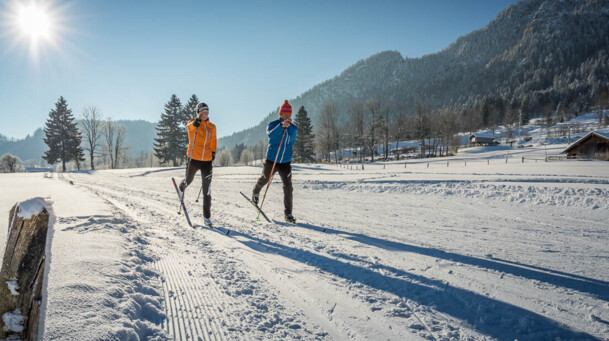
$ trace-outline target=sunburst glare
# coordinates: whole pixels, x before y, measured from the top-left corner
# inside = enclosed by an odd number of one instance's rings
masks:
[[[12,51],[22,52],[38,68],[40,59],[54,50],[59,51],[60,45],[64,45],[67,28],[61,25],[66,19],[62,14],[71,3],[67,3],[60,5],[56,4],[52,1],[12,1],[4,3],[5,7],[0,9],[1,23],[0,38],[9,40],[7,52]]]

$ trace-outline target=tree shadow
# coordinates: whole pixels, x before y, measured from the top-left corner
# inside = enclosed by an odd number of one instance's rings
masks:
[[[261,252],[275,254],[306,264],[349,281],[356,282],[378,290],[393,294],[405,300],[411,300],[466,322],[476,330],[486,335],[499,339],[542,340],[597,340],[590,334],[575,331],[557,322],[531,311],[467,290],[449,286],[444,282],[409,273],[401,270],[381,265],[372,265],[371,269],[351,264],[349,262],[333,258],[239,233],[245,240],[239,241],[254,250]],[[373,271],[375,267],[390,271],[395,277]],[[337,255],[338,258],[349,259],[347,255]],[[363,259],[354,259],[361,263]]]
[[[495,258],[486,259],[449,252],[437,249],[407,244],[399,242],[386,240],[369,236],[363,234],[347,232],[329,228],[325,228],[309,224],[303,224],[299,223],[298,226],[308,229],[329,234],[343,235],[348,239],[364,244],[392,251],[409,252],[451,261],[480,267],[517,276],[583,292],[605,301],[609,302],[609,282],[536,266]]]

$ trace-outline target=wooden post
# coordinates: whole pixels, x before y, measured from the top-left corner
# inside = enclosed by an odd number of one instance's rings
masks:
[[[45,266],[47,233],[49,220],[49,214],[42,198],[36,198],[20,204],[16,204],[11,210],[9,216],[9,231],[0,276],[0,316],[4,317],[0,321],[0,339],[15,338],[22,340],[38,340],[39,318],[43,299],[42,294]],[[25,209],[21,209],[24,204],[30,205]],[[35,204],[40,205],[37,211]],[[4,316],[11,316],[6,320]]]

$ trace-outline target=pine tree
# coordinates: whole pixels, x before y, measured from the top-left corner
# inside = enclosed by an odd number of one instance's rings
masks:
[[[80,145],[82,137],[74,120],[71,109],[68,109],[66,100],[61,96],[55,105],[55,109],[51,110],[48,120],[46,122],[44,131],[46,136],[43,140],[48,145],[49,149],[42,158],[52,165],[60,161],[62,162],[62,171],[66,171],[65,163],[74,160],[80,170],[80,162],[85,160],[83,150]]]
[[[164,113],[161,114],[161,118],[156,128],[158,137],[153,140],[155,140],[154,147],[155,155],[161,163],[167,163],[171,161],[174,167],[179,165],[185,157],[187,147],[184,143],[184,137],[187,133],[184,127],[182,107],[180,100],[174,93],[165,105]]]
[[[301,106],[296,116],[294,123],[298,128],[298,135],[293,148],[294,154],[294,161],[299,163],[308,162],[315,162],[315,155],[314,146],[315,138],[310,118],[309,118],[304,106]]]
[[[188,101],[188,102],[183,108],[183,119],[186,123],[189,119],[195,118],[197,116],[196,111],[196,106],[199,102],[199,101],[198,97],[194,94],[193,94]]]
[[[182,112],[182,126],[185,132],[187,131],[186,126],[189,120],[197,117],[196,108],[197,104],[201,101],[194,93],[188,101],[184,106]],[[180,142],[183,144],[184,148],[188,148],[188,135],[183,133],[183,140]]]

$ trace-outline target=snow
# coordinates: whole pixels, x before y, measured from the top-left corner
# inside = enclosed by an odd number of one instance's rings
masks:
[[[19,333],[24,330],[23,322],[24,324],[25,318],[21,313],[21,309],[17,309],[11,312],[7,312],[2,315],[4,325],[3,330],[7,332],[14,332]]]
[[[19,292],[17,291],[19,288],[17,281],[17,278],[13,277],[8,281],[6,281],[6,283],[8,287],[11,294],[11,295],[18,296],[19,294]]]
[[[44,325],[44,340],[169,339],[184,340],[243,339],[500,340],[584,340],[607,339],[609,326],[609,162],[567,160],[544,163],[545,156],[560,153],[566,143],[539,145],[540,137],[531,133],[533,148],[510,148],[502,146],[466,148],[455,157],[366,164],[365,170],[335,165],[297,164],[293,167],[294,213],[299,225],[284,224],[281,181],[273,181],[263,207],[273,224],[255,220],[257,213],[238,191],[248,194],[262,171],[260,166],[214,167],[212,221],[222,229],[190,228],[178,213],[178,201],[170,177],[182,178],[184,168],[147,168],[47,174],[0,174],[0,186],[6,194],[0,197],[0,214],[0,253],[3,249],[10,206],[32,196],[48,197],[55,218]],[[201,182],[198,176],[184,196],[194,223],[202,224],[202,202],[195,202]]]
[[[43,211],[47,206],[46,201],[42,198],[33,198],[20,203],[19,206],[19,211],[18,216],[24,219],[29,219],[33,216],[37,215]]]

